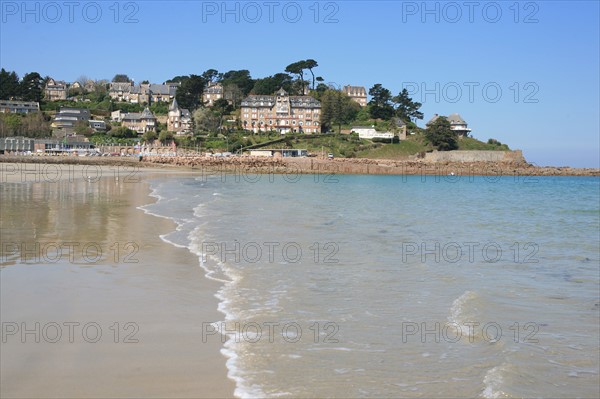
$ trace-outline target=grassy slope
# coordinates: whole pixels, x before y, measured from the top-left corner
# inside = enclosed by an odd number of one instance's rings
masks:
[[[510,151],[509,147],[505,144],[498,145],[485,143],[473,138],[463,138],[458,140],[459,146],[459,150],[481,150],[504,151]]]

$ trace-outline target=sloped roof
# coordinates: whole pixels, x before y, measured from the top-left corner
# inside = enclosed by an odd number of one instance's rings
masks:
[[[435,115],[426,123],[426,125],[430,125],[431,124],[441,116],[437,114],[433,114]]]
[[[149,87],[150,91],[154,94],[169,95],[174,95],[176,90],[176,88],[165,84],[150,84]]]
[[[130,91],[133,86],[130,82],[111,82],[110,85],[110,91]]]
[[[122,116],[122,120],[124,121],[129,120],[133,121],[140,120],[142,115],[141,113],[127,113]]]
[[[251,107],[266,106],[273,106],[275,102],[275,96],[257,95],[250,95],[241,101],[241,106]],[[261,102],[263,103],[261,106]]]
[[[455,124],[462,124],[466,125],[466,123],[459,114],[455,113],[452,114],[447,117],[449,118],[447,118],[450,123],[454,125]]]
[[[465,125],[467,124],[458,113],[454,113],[445,118],[449,121],[450,125]],[[442,115],[434,114],[434,115],[426,124],[426,125],[430,125],[432,123]]]
[[[321,105],[319,101],[313,97],[309,96],[291,96],[290,100],[292,107],[299,108],[311,108],[320,107]]]
[[[140,117],[143,119],[156,119],[154,115],[149,109],[150,108],[146,107],[143,112],[142,112]]]
[[[406,125],[406,124],[401,118],[397,117],[393,118],[393,120],[394,124],[395,123],[397,127],[402,127]]]
[[[250,95],[243,99],[240,106],[247,107],[271,107],[275,105],[276,100],[276,96],[256,95]],[[297,108],[320,108],[321,105],[320,102],[313,97],[309,96],[290,96],[289,99],[292,107]],[[282,89],[277,93],[280,95]]]

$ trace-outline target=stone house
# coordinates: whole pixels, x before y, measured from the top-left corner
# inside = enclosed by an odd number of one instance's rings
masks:
[[[119,114],[118,118],[119,118],[123,126],[128,128],[138,133],[139,134],[143,134],[149,131],[156,131],[157,119],[147,106],[142,113],[129,113]],[[111,116],[115,115],[114,111]]]
[[[47,101],[51,101],[66,100],[68,96],[68,85],[63,81],[57,81],[51,78],[47,82],[44,91],[45,98]]]
[[[167,123],[167,130],[175,133],[181,135],[191,133],[192,129],[192,118],[191,114],[189,110],[180,108],[177,103],[176,99],[174,99],[170,107],[169,107]]]
[[[343,87],[343,92],[349,96],[353,100],[358,103],[361,107],[365,107],[367,104],[367,92],[365,87],[359,86],[352,86],[348,85]]]
[[[276,131],[282,134],[295,132],[302,133],[320,133],[321,129],[320,118],[321,105],[319,101],[310,96],[290,96],[282,87],[274,96],[255,95],[251,95],[242,100],[241,107],[241,115],[242,125],[244,129],[257,133],[263,131]]]

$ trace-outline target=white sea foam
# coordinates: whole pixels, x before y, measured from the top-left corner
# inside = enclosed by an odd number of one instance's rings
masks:
[[[478,295],[472,291],[465,291],[461,296],[454,300],[450,309],[448,319],[449,323],[455,328],[459,330],[464,337],[475,338],[475,329],[471,328],[467,323],[477,321],[477,310],[476,303],[478,299]]]
[[[507,397],[509,396],[501,390],[504,383],[504,375],[506,371],[506,364],[502,364],[491,369],[486,372],[483,382],[484,386],[481,396],[486,399],[495,399]]]

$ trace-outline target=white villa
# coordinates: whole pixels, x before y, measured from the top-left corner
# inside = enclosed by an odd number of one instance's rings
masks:
[[[469,129],[467,124],[458,113],[454,113],[445,118],[450,122],[451,129],[457,133],[459,137],[467,137],[470,133],[472,129]],[[436,114],[427,122],[426,126],[427,126],[434,122],[434,121],[441,116]]]

